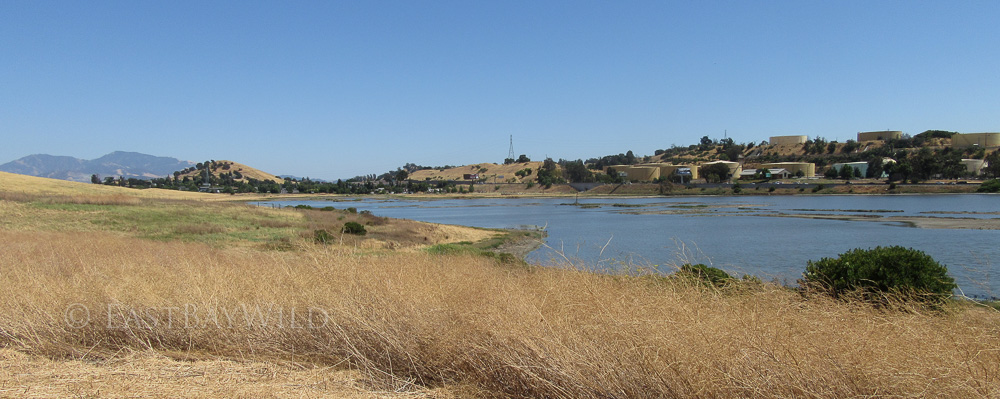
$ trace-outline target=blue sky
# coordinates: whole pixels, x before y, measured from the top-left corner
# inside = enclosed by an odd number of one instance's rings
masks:
[[[331,179],[388,171],[408,162],[431,165],[502,162],[513,134],[515,152],[539,160],[545,157],[577,159],[630,151],[647,156],[657,149],[696,143],[701,136],[759,142],[773,135],[803,134],[844,141],[859,131],[891,129],[915,134],[931,128],[964,132],[1000,131],[1000,47],[995,23],[1000,17],[1000,1],[856,1],[341,1],[337,2],[77,1],[0,1],[0,164],[35,152],[92,159],[118,149],[191,160],[230,159],[274,173]]]

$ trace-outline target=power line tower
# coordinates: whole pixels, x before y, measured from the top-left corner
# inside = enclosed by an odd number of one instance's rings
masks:
[[[514,150],[512,138],[512,135],[510,135],[510,143],[508,157],[506,158],[512,159],[516,159],[514,154]]]

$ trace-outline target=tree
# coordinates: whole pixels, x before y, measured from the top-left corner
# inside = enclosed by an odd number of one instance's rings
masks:
[[[883,159],[880,157],[878,157],[869,161],[866,173],[866,178],[880,178],[884,170],[883,163]]]
[[[983,173],[990,176],[995,178],[1000,177],[1000,150],[998,150],[985,157],[985,161],[987,164],[983,169]]]
[[[568,161],[563,164],[564,175],[567,180],[571,182],[591,182],[595,180],[593,174],[589,169],[588,170],[581,159],[576,161]]]
[[[397,181],[405,181],[409,177],[409,173],[405,170],[398,170],[395,177]]]
[[[530,158],[525,155],[526,154],[521,154],[518,158],[516,162],[519,163],[526,163],[531,162]]]
[[[98,174],[92,174],[91,179],[91,183],[94,184],[101,184],[101,180]]]
[[[707,165],[699,167],[699,174],[705,178],[707,182],[713,182],[717,183],[729,179],[730,168],[726,164],[720,163],[716,163],[714,164]]]
[[[628,150],[625,156],[625,164],[630,165],[635,164],[636,162],[636,158],[631,150]]]
[[[859,171],[852,166],[848,165],[843,165],[839,172],[839,177],[846,180],[849,180],[860,175]]]
[[[855,249],[839,255],[836,259],[824,258],[817,262],[809,261],[800,283],[820,288],[837,299],[850,292],[859,292],[865,300],[877,303],[883,302],[886,294],[897,294],[906,299],[928,300],[934,302],[939,302],[950,298],[953,291],[957,286],[947,272],[947,268],[922,251],[898,246],[869,249]]]
[[[839,177],[839,172],[836,168],[830,167],[824,173],[824,177],[831,179],[835,179]]]
[[[563,180],[562,179],[557,168],[557,164],[550,158],[546,158],[542,166],[537,173],[537,180],[539,184],[545,186],[545,188],[550,188],[552,184],[559,183]]]

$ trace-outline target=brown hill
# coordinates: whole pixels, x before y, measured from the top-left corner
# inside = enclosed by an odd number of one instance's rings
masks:
[[[225,160],[218,160],[210,163],[210,169],[212,174],[216,176],[225,173],[231,173],[236,181],[246,181],[250,178],[262,181],[271,180],[280,183],[283,179],[277,176],[237,162]],[[203,179],[202,172],[194,167],[183,170],[179,175],[179,178],[189,177],[193,180]]]
[[[462,166],[446,169],[429,169],[414,171],[409,175],[409,179],[417,181],[433,180],[465,180],[465,174],[478,174],[479,179],[486,179],[488,183],[499,182],[521,183],[535,180],[538,170],[544,162],[527,162],[525,163],[504,164],[484,163]],[[530,168],[530,173],[523,176],[517,176],[516,172]]]

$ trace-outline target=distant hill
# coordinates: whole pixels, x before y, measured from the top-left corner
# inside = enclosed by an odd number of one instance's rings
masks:
[[[184,161],[173,158],[156,156],[134,152],[116,151],[90,161],[67,156],[55,156],[44,154],[30,155],[8,163],[0,165],[0,171],[11,173],[81,182],[90,182],[91,175],[97,174],[101,177],[118,177],[146,179],[164,177],[175,171],[187,168],[195,164],[190,161]]]
[[[505,182],[518,183],[536,180],[537,172],[544,162],[528,162],[524,163],[503,164],[484,163],[454,167],[445,169],[425,169],[414,171],[409,174],[409,179],[416,181],[455,180],[464,180],[466,174],[477,174],[480,179],[485,178],[489,182]],[[517,172],[530,168],[531,172],[518,175]]]
[[[226,160],[209,161],[210,170],[213,176],[217,177],[221,174],[225,173],[232,174],[235,181],[247,181],[248,178],[264,181],[271,180],[277,183],[283,182],[283,178],[260,170],[240,163]],[[203,179],[203,175],[201,171],[194,166],[185,166],[185,168],[176,170],[180,172],[178,178],[190,177],[193,181]]]

